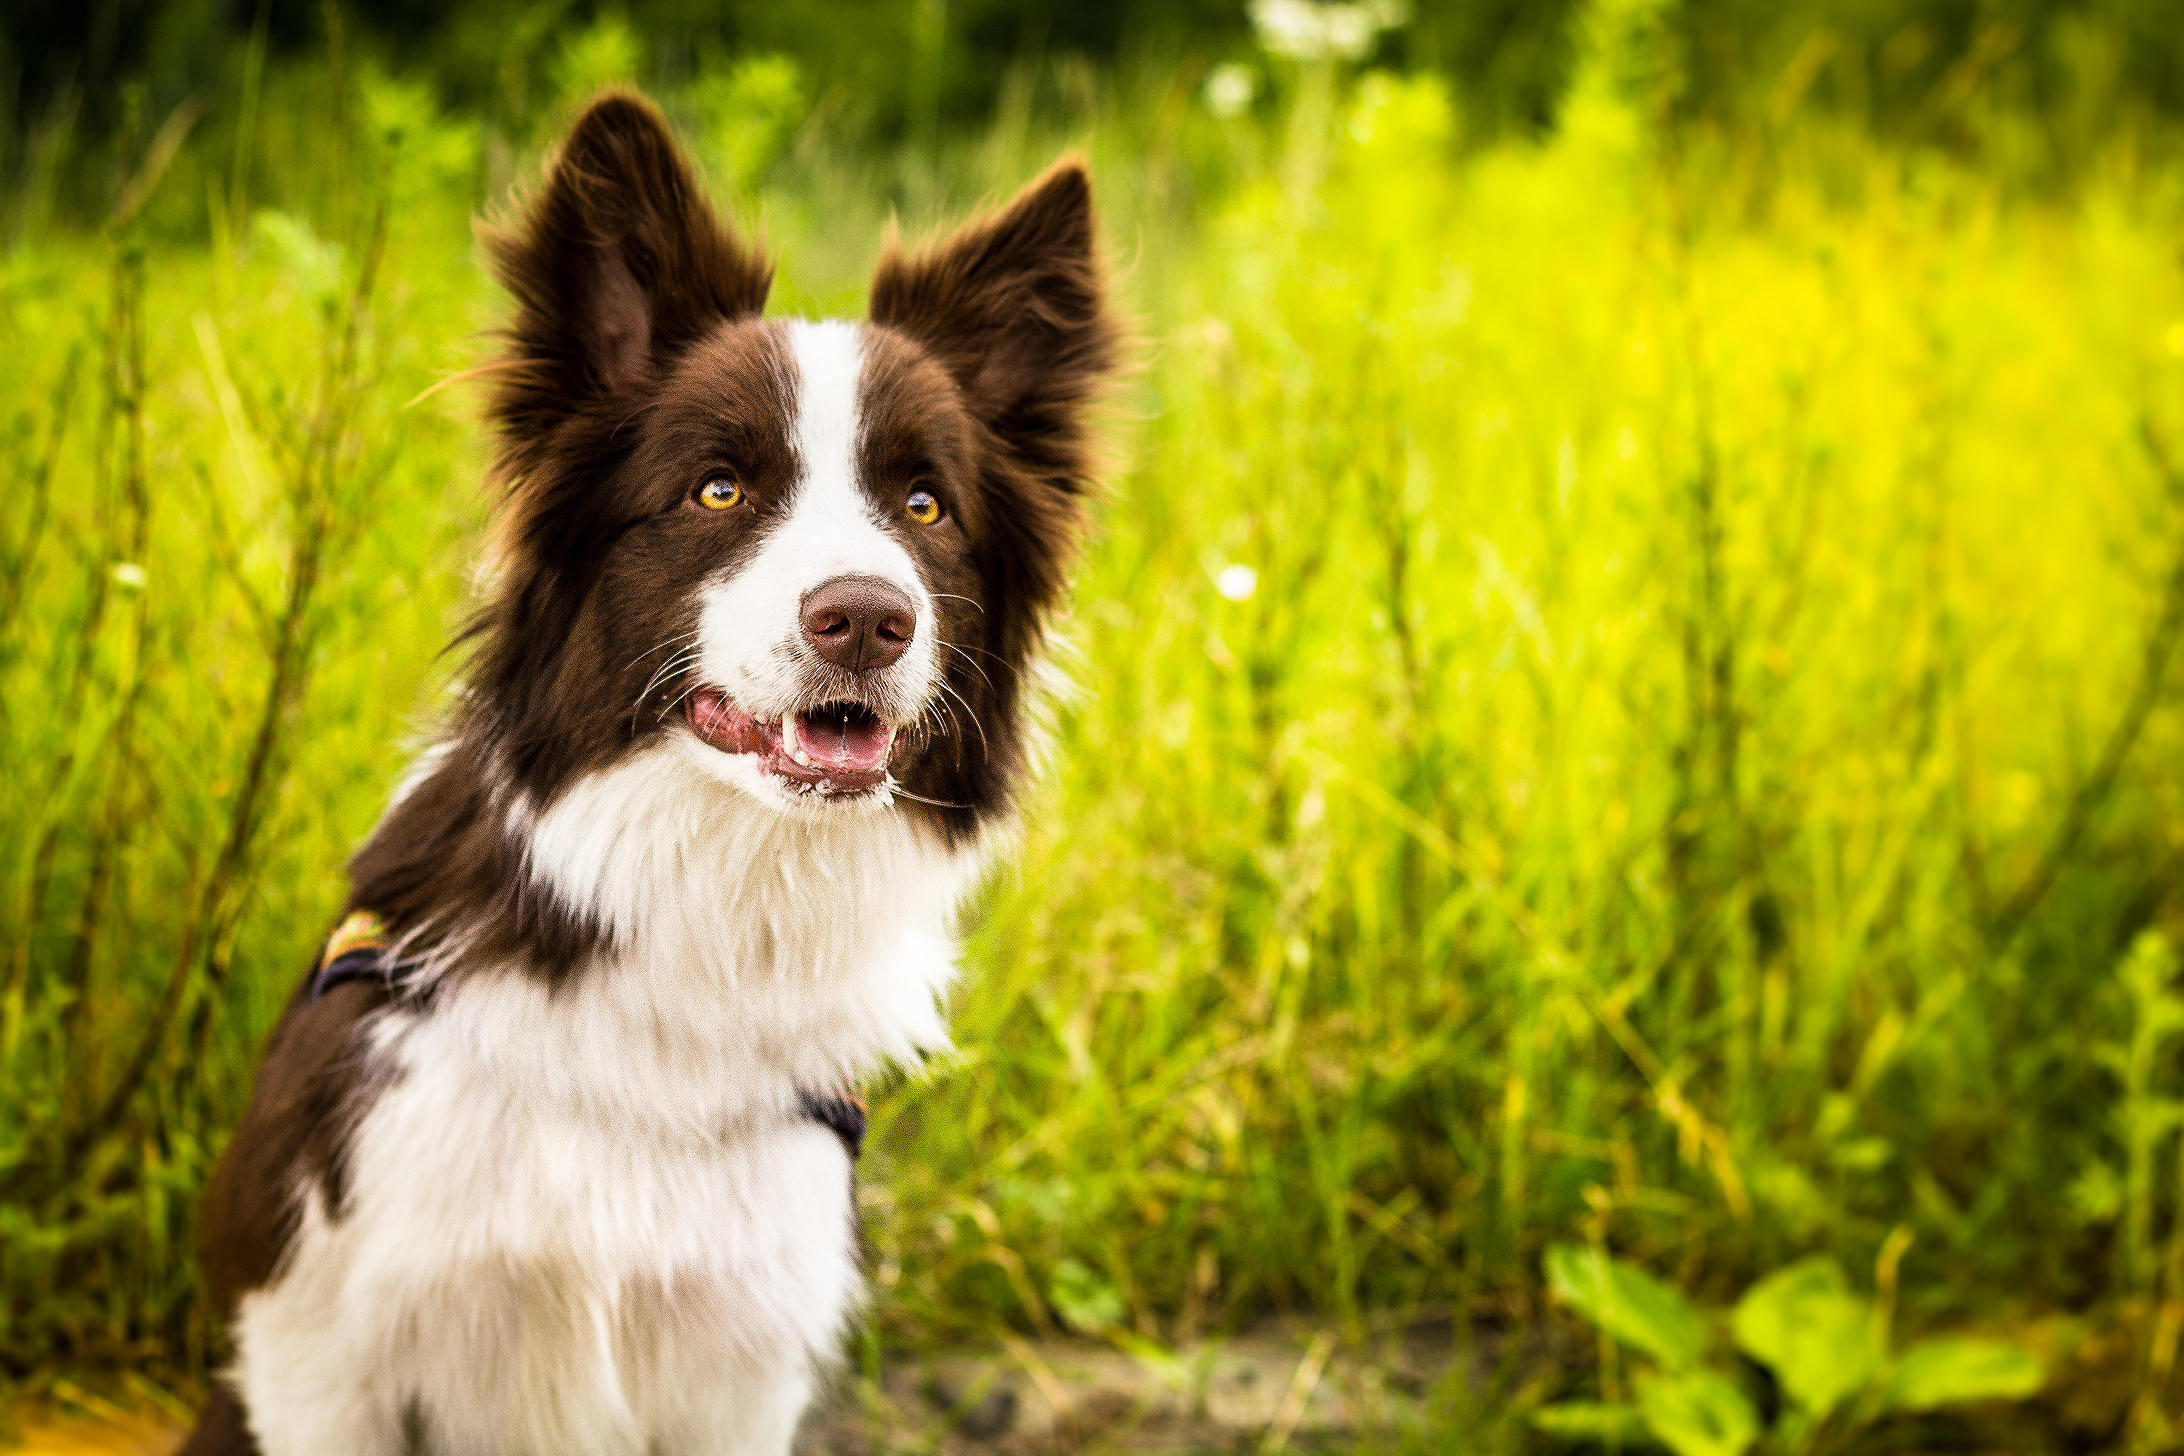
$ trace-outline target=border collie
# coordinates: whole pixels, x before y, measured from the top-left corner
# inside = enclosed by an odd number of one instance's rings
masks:
[[[206,1271],[237,1352],[185,1453],[663,1456],[784,1452],[861,1289],[851,1170],[864,1120],[846,1090],[861,1073],[946,1047],[941,1004],[955,976],[951,918],[982,872],[1026,769],[1032,685],[1093,481],[1085,415],[1116,357],[1085,170],[1064,160],[995,214],[920,252],[884,249],[864,323],[763,318],[772,267],[713,213],[660,116],[641,98],[610,93],[581,116],[520,218],[483,239],[515,306],[489,402],[504,500],[457,708],[354,860],[346,919],[274,1029],[250,1104],[205,1197]]]

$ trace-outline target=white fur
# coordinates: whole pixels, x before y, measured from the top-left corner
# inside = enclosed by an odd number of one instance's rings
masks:
[[[955,977],[952,917],[984,867],[982,849],[954,850],[871,795],[863,812],[811,812],[743,756],[722,754],[680,727],[538,808],[515,800],[504,811],[528,844],[527,872],[603,929],[604,948],[554,990],[516,966],[428,965],[431,1001],[396,1003],[366,1023],[372,1099],[349,1144],[349,1204],[337,1218],[311,1184],[284,1272],[240,1305],[238,1378],[264,1456],[401,1456],[416,1420],[434,1456],[780,1456],[858,1291],[848,1159],[833,1134],[798,1113],[798,1100],[886,1063],[910,1064],[947,1046],[942,1003]],[[892,580],[917,603],[919,632],[895,672],[906,705],[920,705],[937,680],[930,594],[858,489],[853,458],[858,334],[849,325],[792,324],[802,481],[788,518],[743,571],[705,589],[704,670],[757,714],[793,707],[802,593],[844,571]],[[441,955],[469,956],[458,934]]]
[[[793,433],[801,478],[787,516],[742,569],[709,585],[702,596],[699,661],[703,677],[725,689],[747,713],[770,719],[804,706],[809,672],[819,659],[802,637],[799,613],[810,591],[838,575],[867,575],[887,581],[910,596],[917,612],[913,638],[900,660],[879,676],[876,686],[890,705],[881,712],[901,727],[915,717],[936,688],[941,672],[931,596],[907,550],[883,527],[859,481],[855,452],[860,427],[856,388],[862,361],[861,331],[847,322],[788,323],[787,340],[797,376],[798,416]],[[824,803],[757,775],[754,769],[745,786],[777,803]]]
[[[312,1187],[287,1275],[244,1301],[238,1325],[243,1390],[265,1453],[401,1452],[403,1411],[415,1403],[440,1453],[781,1452],[857,1291],[846,1156],[832,1134],[796,1113],[797,1097],[888,1061],[907,1062],[947,1047],[940,1003],[955,976],[949,920],[981,868],[897,815],[813,819],[779,813],[701,771],[712,751],[681,731],[574,787],[534,821],[531,871],[608,926],[613,947],[554,991],[512,968],[444,979],[428,1014],[390,1009],[371,1026],[373,1073],[387,1080],[351,1144],[351,1205],[335,1223]]]

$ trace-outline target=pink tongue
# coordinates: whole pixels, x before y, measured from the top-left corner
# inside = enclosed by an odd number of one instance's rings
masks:
[[[845,772],[868,773],[878,769],[884,763],[889,746],[889,733],[884,725],[872,719],[854,719],[846,721],[840,716],[823,715],[799,715],[797,733],[799,743],[818,766]]]

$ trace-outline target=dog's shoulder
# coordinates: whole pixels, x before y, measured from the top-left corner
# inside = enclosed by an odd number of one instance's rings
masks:
[[[273,1030],[248,1106],[207,1188],[203,1228],[206,1273],[218,1307],[230,1311],[244,1294],[275,1279],[299,1221],[301,1198],[315,1185],[331,1209],[340,1207],[345,1195],[347,1142],[376,1080],[368,1054],[364,1023],[387,1005],[391,994],[384,983],[354,979],[315,996],[316,964]]]

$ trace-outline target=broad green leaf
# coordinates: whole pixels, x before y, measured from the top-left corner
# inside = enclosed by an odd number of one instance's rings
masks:
[[[1529,1420],[1535,1428],[1545,1433],[1569,1439],[1624,1444],[1653,1441],[1638,1408],[1630,1403],[1606,1403],[1571,1401],[1547,1406],[1533,1412]]]
[[[1818,1420],[1867,1385],[1879,1371],[1886,1353],[1868,1302],[1852,1293],[1840,1268],[1831,1259],[1816,1257],[1785,1267],[1752,1286],[1734,1310],[1731,1326],[1740,1349],[1769,1368],[1790,1398]]]
[[[1697,1369],[1677,1374],[1639,1377],[1636,1402],[1648,1429],[1679,1456],[1742,1456],[1759,1434],[1759,1418],[1748,1399],[1732,1379],[1711,1370]]]
[[[1549,1247],[1543,1260],[1550,1288],[1611,1336],[1654,1357],[1670,1370],[1681,1371],[1695,1367],[1703,1353],[1708,1338],[1703,1316],[1679,1291],[1633,1266],[1609,1258],[1590,1247],[1563,1244]]]
[[[1892,1409],[1923,1412],[1945,1404],[1990,1399],[2023,1399],[2038,1390],[2045,1378],[2040,1361],[2020,1347],[2003,1341],[1960,1337],[1943,1337],[1916,1344],[1903,1354],[1890,1381],[1887,1402]]]

